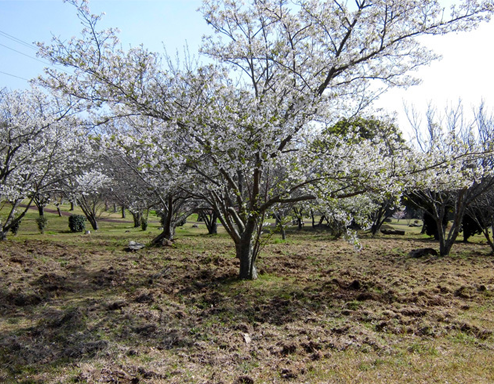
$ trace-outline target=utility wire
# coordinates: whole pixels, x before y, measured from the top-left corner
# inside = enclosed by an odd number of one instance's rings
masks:
[[[0,43],[0,46],[4,47],[10,50],[20,54],[37,61],[46,65],[51,65],[50,63],[46,62],[34,57],[17,50]]]
[[[23,80],[27,81],[31,81],[30,80],[22,77],[11,74],[6,72],[0,71],[1,74],[3,74],[13,77]]]
[[[1,46],[17,53],[27,57],[33,60],[35,60],[45,65],[54,66],[54,64],[46,61],[44,61],[32,56],[0,43],[0,47]],[[20,39],[18,39],[13,36],[6,33],[2,31],[0,31],[0,35],[8,38],[18,43],[37,51],[37,48],[30,44]],[[65,70],[66,69],[60,68],[58,68],[61,70],[66,73],[70,73]]]
[[[37,49],[33,44],[29,43],[28,43],[5,32],[1,31],[0,30],[0,35],[1,35],[15,42],[23,45],[31,49],[36,51]]]
[[[9,34],[3,31],[0,31],[0,35],[35,51],[38,51],[38,48],[32,44],[25,41]],[[44,61],[12,48],[0,43],[0,47],[1,46],[22,55],[27,57],[33,60],[35,60],[45,65],[54,66],[55,64]],[[23,77],[17,76],[0,70],[0,73],[26,81],[31,81]],[[57,68],[66,73],[71,73],[63,68]]]
[[[17,43],[22,45],[35,51],[37,51],[37,48],[32,44],[28,43],[9,34],[5,32],[1,31],[0,32],[0,36],[1,36],[5,37]],[[46,63],[38,59],[26,54],[9,47],[4,45],[0,43],[0,45],[8,49],[25,56],[37,61],[42,62],[40,63],[46,64]],[[30,80],[23,77],[11,74],[0,70],[0,73],[8,76],[23,80],[29,82]]]

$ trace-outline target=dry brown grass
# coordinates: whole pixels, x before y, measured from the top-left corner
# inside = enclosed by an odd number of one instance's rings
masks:
[[[292,234],[288,242],[267,244],[259,264],[261,278],[254,282],[236,280],[237,264],[230,241],[222,236],[211,237],[200,235],[178,238],[175,248],[145,249],[135,253],[124,253],[124,240],[115,241],[103,236],[71,238],[70,244],[60,240],[14,239],[0,244],[0,382],[15,383],[117,382],[122,383],[267,383],[284,382],[307,383],[494,383],[494,369],[492,365],[494,318],[494,258],[487,256],[488,248],[478,244],[457,244],[451,257],[408,258],[409,250],[435,245],[419,237],[362,239],[363,250],[358,254],[344,240],[332,241],[324,234]]]

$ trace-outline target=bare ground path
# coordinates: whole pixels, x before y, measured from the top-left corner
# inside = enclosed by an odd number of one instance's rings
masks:
[[[99,220],[98,221],[110,222],[117,223],[126,223],[124,222],[132,223],[132,221],[131,220],[110,218],[101,217],[97,219]],[[43,210],[48,213],[59,214],[59,213],[56,209],[46,208]],[[69,212],[61,210],[60,212],[62,216],[70,216],[75,213],[69,211]],[[28,208],[32,210],[37,210],[37,207],[32,205]],[[26,206],[25,204],[21,204],[20,206],[25,208]]]

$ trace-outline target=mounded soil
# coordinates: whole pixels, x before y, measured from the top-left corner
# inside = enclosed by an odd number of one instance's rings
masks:
[[[77,245],[38,240],[21,241],[11,240],[0,243],[0,381],[10,383],[239,383],[294,382],[298,383],[395,382],[494,382],[494,372],[487,362],[493,357],[494,331],[494,259],[484,245],[457,244],[451,257],[427,256],[415,259],[408,255],[412,249],[436,246],[432,242],[420,239],[398,238],[362,239],[363,251],[357,252],[343,240],[329,240],[327,235],[292,235],[287,243],[269,244],[264,248],[259,263],[260,278],[256,281],[237,281],[238,264],[229,240],[223,237],[193,236],[177,240],[174,247],[142,249],[132,254],[104,239],[86,239]]]

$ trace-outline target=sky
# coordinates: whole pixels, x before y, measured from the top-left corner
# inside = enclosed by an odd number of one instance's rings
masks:
[[[441,110],[449,106],[457,105],[461,98],[465,110],[470,111],[483,100],[488,108],[494,109],[494,21],[472,32],[426,38],[423,43],[444,57],[413,74],[421,79],[423,84],[403,90],[393,90],[382,96],[375,106],[391,112],[396,110],[400,127],[407,132],[408,124],[403,106],[408,105],[423,113],[429,103]],[[32,43],[38,41],[50,41],[53,35],[66,39],[79,34],[81,26],[73,6],[60,0],[0,0],[0,88],[23,89],[29,87],[28,80],[39,75],[47,64],[36,57],[36,49]],[[154,51],[162,51],[164,45],[170,55],[182,50],[186,43],[191,53],[196,52],[201,42],[201,37],[210,31],[197,9],[201,5],[201,0],[91,0],[90,6],[93,13],[106,13],[102,21],[102,27],[117,27],[121,30],[120,38],[124,47],[142,45]]]

